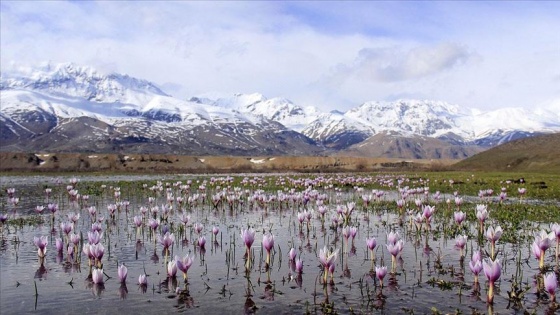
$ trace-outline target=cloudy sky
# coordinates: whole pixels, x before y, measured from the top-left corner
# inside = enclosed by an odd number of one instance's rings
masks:
[[[0,69],[7,72],[13,65],[34,65],[45,61],[68,62],[93,66],[104,72],[120,72],[152,81],[174,96],[184,98],[196,95],[222,95],[259,92],[268,97],[285,97],[301,105],[314,105],[325,110],[350,108],[369,100],[393,100],[401,98],[437,99],[472,108],[489,109],[511,106],[530,108],[560,101],[560,2],[513,1],[481,2],[388,2],[300,2],[212,2],[208,1],[142,2],[114,1],[91,2],[1,1]]]

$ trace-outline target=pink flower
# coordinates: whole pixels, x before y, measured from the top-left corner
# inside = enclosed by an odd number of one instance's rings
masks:
[[[463,249],[465,245],[467,240],[467,236],[465,235],[458,235],[455,241],[455,246],[461,249]]]
[[[380,267],[376,266],[375,269],[375,274],[376,276],[379,280],[381,282],[381,286],[383,286],[383,280],[387,273],[387,268],[386,266],[382,266]]]
[[[295,263],[295,268],[297,273],[300,274],[302,273],[303,267],[303,263],[301,259],[297,259]]]
[[[289,256],[291,262],[292,261],[296,258],[297,253],[295,249],[296,248],[291,248],[289,252]]]
[[[552,302],[553,301],[555,301],[555,292],[557,288],[557,278],[555,273],[553,272],[548,272],[544,277],[544,282],[545,290],[550,294]]]
[[[496,281],[500,278],[501,274],[501,266],[499,260],[497,259],[494,261],[487,259],[483,261],[483,269],[486,276],[489,282],[489,286],[487,298],[487,303],[493,303],[494,291],[494,285]]]
[[[487,219],[488,215],[487,206],[483,204],[478,204],[476,207],[476,215],[477,219],[481,222],[483,222]]]
[[[393,257],[397,257],[402,251],[404,246],[404,242],[403,240],[399,240],[394,244],[388,244],[386,245],[387,249],[391,254]]]
[[[61,253],[63,249],[63,240],[60,238],[56,238],[55,243],[56,247],[58,252]]]
[[[127,274],[128,271],[126,266],[122,262],[121,266],[118,266],[118,271],[117,269],[118,277],[121,282],[122,283],[126,282]]]
[[[387,235],[387,240],[388,244],[396,244],[396,243],[400,238],[400,236],[398,232],[392,232],[392,231],[388,234]]]
[[[423,216],[427,219],[425,220],[430,221],[431,218],[435,211],[435,206],[432,206],[427,205],[423,206]]]
[[[62,231],[67,235],[73,230],[73,223],[71,222],[62,222],[60,225]]]
[[[154,219],[150,218],[148,221],[148,225],[151,229],[155,231],[158,227],[160,223],[159,219]]]
[[[141,227],[143,222],[142,223],[143,219],[142,216],[134,216],[133,220],[136,227]]]
[[[464,212],[460,211],[454,213],[454,218],[455,222],[459,225],[465,220],[466,216],[466,214]]]
[[[264,247],[269,254],[271,250],[274,246],[274,236],[271,234],[266,234],[264,235],[263,236],[263,240],[262,242]]]
[[[368,249],[373,251],[375,248],[377,244],[376,241],[377,240],[373,237],[372,237],[368,239],[367,238],[366,242]]]
[[[47,243],[48,245],[48,240],[47,236],[42,236],[38,237],[34,237],[34,243],[35,245],[38,249],[38,256],[42,258],[45,257],[47,249],[46,250]]]
[[[158,236],[158,239],[160,243],[164,248],[164,250],[168,250],[173,244],[175,239],[173,234],[171,233],[167,232],[162,236]]]
[[[250,229],[244,230],[241,231],[241,237],[246,247],[248,251],[251,247],[254,241],[255,237],[255,232],[251,227]]]
[[[102,237],[102,233],[101,233],[97,231],[92,231],[94,232],[88,232],[88,242],[91,244],[98,244],[100,241]]]
[[[185,278],[186,280],[188,271],[191,266],[193,262],[192,258],[190,258],[188,254],[181,259],[176,256],[175,259],[177,266],[178,269],[183,272],[184,280]]]
[[[486,232],[486,237],[490,242],[494,243],[499,240],[503,232],[502,228],[499,226],[495,229],[491,226],[489,226]]]
[[[478,276],[482,270],[483,268],[483,266],[480,260],[475,260],[477,261],[472,260],[469,262],[469,266],[472,273],[476,276]]]
[[[167,266],[167,272],[168,276],[172,278],[176,276],[177,270],[177,261],[174,259],[170,261]]]
[[[147,278],[145,274],[141,274],[138,279],[138,283],[143,286],[147,285]]]
[[[501,275],[501,267],[499,259],[497,259],[493,261],[489,259],[485,259],[483,262],[483,269],[485,274],[487,278],[490,283],[493,283],[499,279]]]
[[[92,271],[92,281],[96,284],[101,284],[104,282],[103,275],[104,277],[103,270],[103,269],[94,268]]]
[[[219,232],[219,228],[216,226],[215,225],[212,229],[212,233],[215,235],[217,235]]]
[[[204,236],[200,236],[198,239],[198,244],[200,248],[204,248],[205,246],[206,240]]]

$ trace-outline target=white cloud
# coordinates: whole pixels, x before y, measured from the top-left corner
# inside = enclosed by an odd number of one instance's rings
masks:
[[[339,65],[337,74],[357,76],[362,79],[370,80],[380,82],[392,82],[417,79],[432,75],[435,75],[459,65],[466,63],[471,57],[472,53],[465,48],[455,44],[445,43],[431,47],[425,46],[415,47],[408,50],[404,51],[399,47],[381,48],[372,49],[366,48],[360,50],[356,59],[351,65]]]
[[[207,92],[244,93],[260,92],[269,97],[282,96],[306,105],[311,104],[321,106],[325,109],[344,109],[364,101],[411,97],[436,98],[467,106],[483,107],[518,106],[529,107],[560,96],[560,88],[555,80],[560,74],[559,4],[533,5],[529,3],[395,3],[358,2],[350,6],[345,3],[281,2],[141,2],[112,1],[92,2],[30,2],[1,2],[0,66],[4,69],[12,60],[21,63],[36,63],[47,60],[55,62],[74,62],[98,67],[105,71],[117,71],[153,81],[177,96],[186,97]]]

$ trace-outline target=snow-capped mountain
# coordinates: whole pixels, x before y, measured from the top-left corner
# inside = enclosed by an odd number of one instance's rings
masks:
[[[302,107],[285,98],[267,98],[260,94],[236,94],[230,97],[214,98],[194,97],[184,100],[172,97],[151,82],[116,73],[104,74],[92,68],[68,63],[34,68],[20,68],[2,73],[0,79],[1,96],[0,127],[1,150],[6,151],[68,151],[105,152],[124,151],[148,153],[266,155],[278,154],[301,155],[329,154],[352,147],[349,152],[374,152],[363,147],[379,145],[386,135],[394,139],[417,139],[416,144],[430,146],[430,150],[416,149],[415,158],[428,150],[430,157],[439,156],[439,152],[451,152],[446,157],[462,157],[476,151],[472,146],[489,147],[507,141],[536,134],[560,131],[560,116],[556,103],[531,111],[518,108],[510,108],[487,112],[469,110],[440,101],[400,100],[393,102],[366,102],[344,113],[338,111],[322,112],[314,107]],[[386,153],[398,156],[399,149],[388,148]],[[399,146],[409,146],[407,141],[399,140]],[[446,145],[453,146],[453,150],[437,148]],[[459,146],[469,146],[468,150],[462,151]]]
[[[236,94],[231,97],[225,98],[219,98],[215,100],[193,97],[190,101],[195,101],[199,103],[236,110],[244,114],[255,117],[261,117],[278,122],[295,131],[300,132],[313,120],[320,114],[316,108],[312,107],[303,108],[284,98],[276,98],[268,99],[261,94],[257,93],[251,94]]]

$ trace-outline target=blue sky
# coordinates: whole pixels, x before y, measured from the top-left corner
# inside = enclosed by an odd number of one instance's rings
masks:
[[[514,106],[529,108],[560,103],[560,2],[514,1],[479,2],[416,1],[374,2],[365,1],[217,2],[202,1],[148,2],[106,1],[100,2],[1,1],[0,70],[9,71],[10,67],[39,64],[46,61],[75,63],[94,66],[104,72],[121,72],[155,82],[169,93],[182,98],[198,95],[222,95],[259,92],[268,97],[286,97],[301,105],[313,105],[323,109],[347,109],[366,101],[405,98],[435,99],[474,108],[487,109]]]

